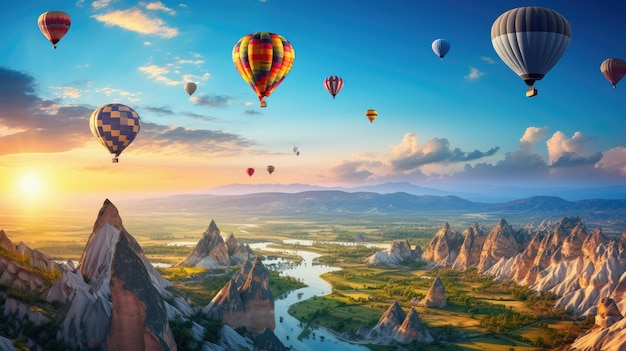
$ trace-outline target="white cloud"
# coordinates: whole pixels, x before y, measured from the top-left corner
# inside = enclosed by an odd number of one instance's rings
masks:
[[[157,2],[153,2],[145,4],[146,9],[151,10],[160,10],[165,12],[173,16],[176,12],[172,9],[165,6],[162,2],[158,1]]]
[[[139,71],[146,73],[149,77],[150,78],[155,78],[163,75],[169,73],[168,69],[164,67],[160,67],[156,65],[148,65],[144,66],[138,67]]]
[[[568,154],[579,156],[583,155],[585,144],[590,140],[580,132],[575,132],[572,138],[568,138],[563,132],[557,130],[553,135],[546,143],[548,152],[549,165],[560,159],[563,155]]]
[[[522,151],[531,152],[535,144],[539,141],[543,139],[547,136],[548,128],[546,127],[538,128],[540,127],[528,127],[520,140],[520,148]]]
[[[136,8],[126,10],[119,10],[100,15],[93,16],[94,18],[108,26],[117,26],[122,28],[128,30],[143,34],[154,35],[164,38],[171,38],[178,35],[178,29],[167,26],[164,21],[158,18],[153,18],[148,16],[140,10]]]
[[[485,74],[482,72],[478,70],[480,69],[471,66],[469,67],[470,71],[465,77],[468,80],[476,80]]]
[[[482,58],[481,56],[481,60],[489,64],[496,64],[496,61],[489,57],[483,56]]]
[[[110,4],[111,0],[96,0],[92,2],[92,7],[96,9],[100,9],[106,7]]]
[[[617,174],[621,176],[626,176],[626,147],[616,147],[603,152],[603,156],[601,160],[597,162],[596,167],[603,169],[609,173],[613,173]]]

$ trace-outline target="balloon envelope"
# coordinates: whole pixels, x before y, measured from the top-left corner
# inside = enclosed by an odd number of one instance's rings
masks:
[[[536,80],[541,80],[563,55],[569,45],[571,36],[571,29],[569,23],[562,15],[555,11],[547,8],[530,6],[512,9],[500,15],[493,24],[491,30],[492,45],[500,58],[506,65],[525,81],[529,90],[535,92],[531,96],[535,95],[536,91],[533,86]]]
[[[334,98],[339,92],[342,88],[344,84],[344,82],[342,78],[337,76],[330,76],[324,79],[324,87],[333,97]]]
[[[111,153],[115,155],[113,162],[117,162],[117,158],[128,145],[134,140],[140,129],[140,117],[133,109],[125,105],[119,104],[106,104],[93,111],[90,118],[90,128],[92,133],[101,144]]]
[[[371,123],[376,119],[378,115],[377,111],[373,109],[370,109],[366,111],[366,116]]]
[[[255,172],[254,168],[247,168],[246,172],[248,176],[249,174],[250,178],[254,173]]]
[[[442,59],[443,59],[445,55],[449,52],[450,48],[450,43],[448,40],[444,39],[437,39],[431,44],[433,52]]]
[[[185,90],[188,94],[190,96],[196,91],[197,87],[197,85],[193,82],[187,82],[184,88]]]
[[[252,88],[259,98],[261,107],[265,107],[265,97],[269,97],[272,93],[282,82],[291,69],[295,59],[295,52],[290,42],[280,35],[267,32],[255,32],[242,37],[234,46],[232,52],[232,59],[237,70],[242,77]]]
[[[270,175],[274,172],[275,168],[273,165],[268,165],[267,168],[267,170]]]
[[[612,84],[615,90],[617,84],[623,77],[626,73],[626,63],[624,60],[617,58],[609,58],[602,62],[600,68],[601,72],[606,79]]]
[[[67,32],[70,28],[71,22],[70,16],[66,13],[61,11],[48,11],[41,14],[38,19],[38,26],[43,35],[53,44],[53,48],[56,49],[56,45]]]

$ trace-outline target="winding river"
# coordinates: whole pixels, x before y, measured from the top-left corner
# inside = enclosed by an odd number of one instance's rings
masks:
[[[252,249],[259,249],[267,251],[286,252],[303,257],[302,263],[296,265],[280,259],[267,260],[263,262],[265,266],[281,265],[280,274],[296,278],[304,282],[307,286],[299,289],[293,290],[275,299],[275,305],[276,327],[274,332],[284,345],[294,350],[304,351],[309,350],[344,350],[348,351],[357,350],[369,351],[369,349],[363,346],[350,343],[337,338],[333,333],[323,328],[316,328],[306,337],[299,340],[298,336],[303,332],[306,326],[302,324],[295,318],[288,314],[289,305],[317,296],[328,295],[332,290],[331,286],[319,277],[325,273],[338,270],[341,268],[322,265],[314,265],[313,260],[321,255],[316,253],[300,250],[293,250],[275,249],[268,247],[268,243],[250,244]]]

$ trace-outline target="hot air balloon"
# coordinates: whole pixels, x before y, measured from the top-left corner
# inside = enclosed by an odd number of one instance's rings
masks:
[[[559,13],[551,9],[540,7],[519,7],[508,11],[500,15],[493,24],[491,30],[492,45],[499,56],[506,65],[525,81],[528,87],[526,97],[537,96],[537,91],[534,87],[535,81],[541,80],[563,55],[569,45],[571,36],[571,29],[567,20]]]
[[[267,170],[270,175],[274,172],[275,168],[273,165],[268,165],[267,168]]]
[[[197,87],[197,85],[193,82],[187,82],[184,87],[185,90],[188,94],[190,96],[196,91]]]
[[[432,42],[432,49],[436,55],[440,57],[443,61],[444,56],[449,52],[450,48],[450,43],[448,40],[444,39],[436,39],[436,40]]]
[[[623,77],[626,73],[626,63],[624,60],[617,58],[609,58],[602,62],[600,69],[601,72],[608,81],[613,85],[613,89],[615,89],[617,84]]]
[[[344,82],[342,78],[337,76],[330,76],[324,79],[324,87],[333,97],[334,98],[339,92],[342,88],[344,84]]]
[[[43,35],[53,44],[53,48],[56,49],[56,45],[67,32],[70,28],[71,22],[70,16],[66,13],[61,11],[48,11],[41,14],[38,19],[38,26]]]
[[[250,178],[254,173],[255,172],[254,168],[247,168],[246,172],[248,176],[249,174]]]
[[[366,116],[371,123],[376,119],[378,115],[377,111],[373,109],[370,109],[366,111]]]
[[[295,52],[291,44],[282,36],[277,34],[266,32],[255,32],[242,37],[234,46],[232,52],[232,59],[237,70],[242,77],[252,88],[259,98],[261,107],[266,107],[265,97],[269,97],[272,93],[284,79],[292,67],[295,59]]]
[[[300,152],[298,146],[294,146],[292,149],[293,153],[297,156],[299,156]]]
[[[107,148],[109,152],[115,155],[112,161],[117,164],[119,156],[126,147],[134,140],[140,129],[140,117],[133,109],[125,105],[115,104],[107,104],[100,107],[93,111],[90,118],[90,129],[99,142]]]

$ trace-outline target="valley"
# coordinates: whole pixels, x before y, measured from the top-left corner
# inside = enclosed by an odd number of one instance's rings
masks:
[[[488,231],[505,223],[518,230],[529,230],[527,237],[519,242],[530,245],[530,232],[535,228],[545,227],[548,234],[559,218],[551,218],[549,213],[566,213],[565,209],[546,210],[550,206],[523,201],[507,212],[477,212],[473,205],[465,209],[436,205],[437,199],[427,199],[435,207],[416,210],[408,210],[359,212],[362,204],[347,206],[341,203],[322,209],[315,207],[303,212],[289,206],[269,211],[268,202],[259,201],[249,207],[223,208],[181,205],[170,212],[164,211],[158,201],[140,204],[120,203],[125,227],[142,247],[146,258],[153,264],[164,265],[157,271],[172,284],[168,290],[185,296],[191,307],[201,309],[211,301],[239,267],[234,266],[219,270],[203,268],[166,267],[184,261],[211,221],[218,223],[223,236],[232,235],[243,244],[270,243],[271,251],[259,250],[256,254],[264,258],[277,257],[298,263],[298,253],[306,251],[318,255],[314,263],[337,268],[321,276],[331,288],[328,295],[313,296],[288,306],[288,314],[307,327],[300,337],[307,338],[323,335],[318,328],[323,328],[339,339],[377,351],[405,350],[422,344],[380,343],[361,338],[359,331],[374,328],[390,305],[397,302],[406,314],[413,308],[436,342],[428,343],[428,350],[491,350],[495,351],[559,349],[594,327],[594,315],[580,316],[564,308],[554,308],[558,297],[549,292],[538,293],[509,279],[495,280],[489,275],[479,274],[475,267],[453,271],[450,257],[442,256],[435,244],[440,236],[453,240],[447,230],[460,233],[475,225]],[[23,242],[61,262],[79,259],[89,238],[95,211],[86,211],[85,215],[52,216],[39,221],[5,215],[4,230],[14,243]],[[406,260],[399,265],[384,265],[365,262],[398,241],[429,255],[430,262]],[[610,225],[600,227],[607,238],[619,239],[617,215],[625,209],[612,203],[598,205],[592,212],[601,212]],[[269,286],[275,297],[302,286],[302,282],[281,274],[279,269],[272,267]],[[418,302],[426,296],[433,281],[437,277],[442,280],[448,304],[444,307],[424,307]],[[594,229],[600,222],[597,214],[590,217]],[[541,212],[550,218],[541,221]],[[283,322],[277,314],[277,325]],[[519,209],[523,202],[526,210]]]

